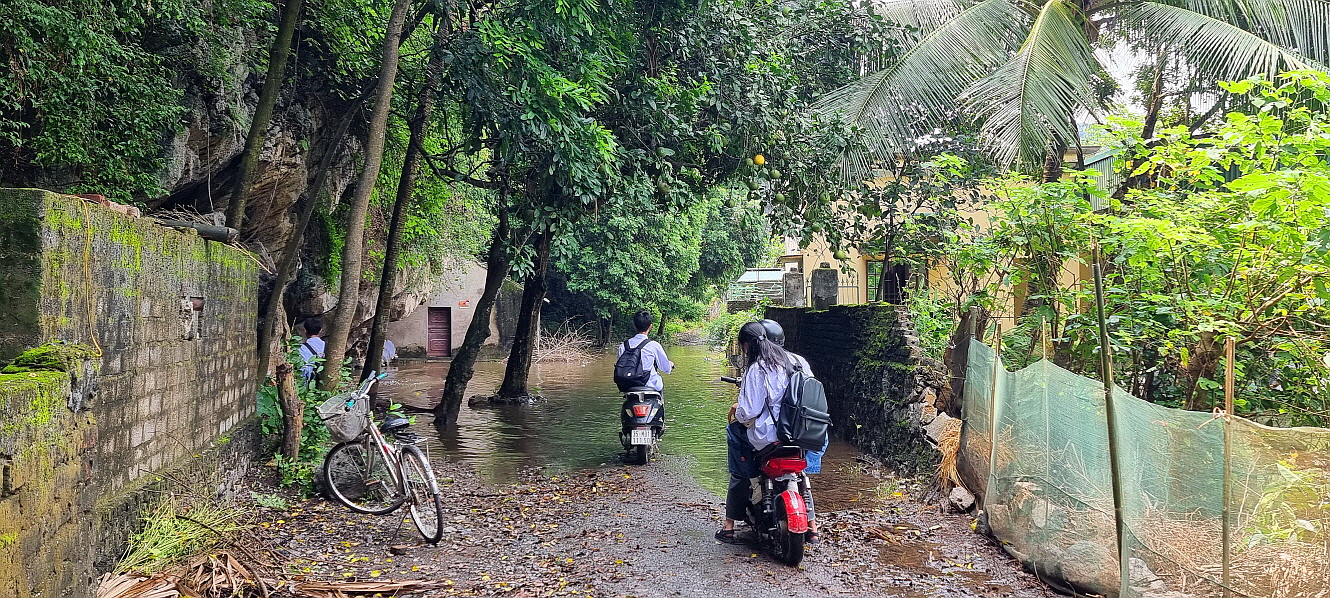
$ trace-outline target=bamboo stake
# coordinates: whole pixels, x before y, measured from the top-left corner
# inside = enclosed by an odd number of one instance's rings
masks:
[[[1114,507],[1120,571],[1120,596],[1128,596],[1130,589],[1129,566],[1129,556],[1124,509],[1124,493],[1121,481],[1120,457],[1113,396],[1113,376],[1111,352],[1107,332],[1104,300],[1103,279],[1097,242],[1092,250],[1093,272],[1100,345],[1100,361],[1104,390],[1111,478],[1114,502]]]
[[[1225,418],[1223,430],[1222,526],[1222,581],[1224,598],[1231,596],[1230,584],[1231,538],[1230,517],[1231,487],[1232,434],[1231,430],[1234,399],[1235,359],[1235,339],[1231,336],[1226,339],[1225,355],[1226,359],[1225,392]]]
[[[1000,321],[995,323],[995,335],[993,365],[990,386],[990,398],[988,415],[989,419],[989,429],[990,451],[988,479],[984,495],[984,507],[987,503],[987,499],[994,491],[993,487],[996,477],[996,467],[998,416],[996,409],[996,397],[998,382],[998,374],[1002,371],[1001,366],[1002,336],[1001,338],[1002,326]]]

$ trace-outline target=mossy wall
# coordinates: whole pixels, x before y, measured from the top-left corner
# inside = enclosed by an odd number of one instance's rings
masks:
[[[97,373],[91,397],[71,397],[69,375],[35,372],[0,376],[0,460],[6,471],[0,494],[0,596],[90,596],[93,579],[118,557],[137,518],[126,516],[153,495],[147,490],[161,472],[194,466],[223,439],[237,435],[254,413],[254,325],[256,314],[257,264],[249,253],[71,197],[32,189],[0,189],[0,328],[0,364],[43,342],[64,340],[94,348]],[[233,460],[218,490],[236,482],[248,460]],[[251,450],[228,441],[226,450]]]
[[[931,471],[937,464],[940,455],[928,442],[922,428],[927,419],[936,413],[932,404],[946,381],[945,371],[939,363],[924,356],[907,311],[902,307],[884,304],[834,305],[827,309],[767,307],[764,316],[781,323],[786,335],[786,348],[807,358],[815,376],[824,384],[833,423],[833,434],[886,461],[902,473],[910,474]]]

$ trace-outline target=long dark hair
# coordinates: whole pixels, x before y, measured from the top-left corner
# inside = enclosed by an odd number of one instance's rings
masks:
[[[738,336],[740,347],[745,353],[747,367],[757,363],[772,371],[785,368],[788,360],[786,351],[781,347],[767,338],[766,330],[761,322],[749,322],[741,327]]]

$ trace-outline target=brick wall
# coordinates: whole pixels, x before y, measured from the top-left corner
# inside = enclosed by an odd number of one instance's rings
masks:
[[[805,357],[819,380],[824,383],[833,422],[833,434],[884,460],[903,473],[919,473],[933,470],[940,456],[929,443],[922,427],[938,416],[933,403],[946,383],[946,374],[940,363],[924,356],[907,311],[902,307],[880,304],[865,305],[835,305],[826,310],[768,307],[764,316],[781,323],[786,335],[786,348]]]
[[[147,490],[161,472],[183,468],[203,471],[220,438],[245,441],[224,446],[223,452],[249,452],[254,435],[247,424],[254,412],[254,332],[258,265],[248,253],[70,197],[37,190],[0,189],[0,258],[6,265],[0,274],[0,364],[26,349],[54,339],[80,343],[101,349],[97,391],[86,404],[68,403],[55,419],[62,450],[35,454],[4,444],[12,423],[33,414],[0,412],[0,461],[7,470],[37,472],[0,491],[0,513],[20,508],[23,519],[0,518],[0,560],[8,554],[21,560],[22,572],[0,565],[0,594],[20,596],[88,596],[92,576],[114,562],[137,518],[132,516],[154,494]],[[243,461],[226,468],[215,487],[223,493],[244,472]],[[33,528],[51,529],[34,535]]]

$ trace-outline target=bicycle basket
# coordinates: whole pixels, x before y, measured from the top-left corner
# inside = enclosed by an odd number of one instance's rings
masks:
[[[368,422],[369,401],[367,397],[352,401],[353,394],[345,393],[330,397],[317,408],[320,418],[325,424],[335,441],[342,442],[353,440],[363,432]]]

